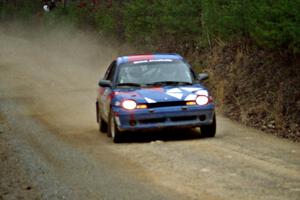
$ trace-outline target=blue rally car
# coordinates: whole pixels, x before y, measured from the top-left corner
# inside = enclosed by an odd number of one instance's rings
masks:
[[[214,137],[216,132],[216,126],[215,107],[211,97],[208,91],[200,82],[208,78],[207,73],[202,73],[197,76],[186,61],[179,54],[149,54],[147,55],[135,55],[119,57],[111,63],[107,70],[103,79],[99,81],[99,90],[96,105],[97,117],[97,121],[99,125],[99,130],[104,133],[107,132],[108,137],[112,137],[114,142],[120,142],[124,131],[137,131],[173,127],[201,127],[201,137]]]

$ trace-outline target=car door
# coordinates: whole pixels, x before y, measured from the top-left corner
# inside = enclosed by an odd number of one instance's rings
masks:
[[[108,122],[108,118],[110,109],[111,98],[111,93],[113,92],[113,88],[111,87],[100,87],[99,101],[100,113],[104,120]],[[116,61],[113,61],[108,68],[103,79],[106,80],[110,80],[113,84],[115,75],[116,67]]]

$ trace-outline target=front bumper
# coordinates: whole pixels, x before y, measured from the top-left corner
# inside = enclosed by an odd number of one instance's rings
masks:
[[[172,127],[195,127],[203,125],[210,125],[213,121],[213,117],[215,113],[213,104],[209,104],[204,106],[182,106],[166,107],[162,107],[150,109],[140,109],[132,111],[125,110],[119,107],[113,108],[116,123],[119,130],[121,131],[130,130],[128,131],[143,130],[147,130],[163,128]]]

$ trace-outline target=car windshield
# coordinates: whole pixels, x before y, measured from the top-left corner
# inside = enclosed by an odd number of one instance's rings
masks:
[[[117,78],[117,83],[123,85],[127,83],[136,83],[141,85],[144,84],[148,85],[158,83],[185,83],[190,84],[193,82],[194,78],[191,71],[189,66],[185,63],[181,61],[175,60],[170,60],[166,61],[139,61],[131,63],[121,64]]]

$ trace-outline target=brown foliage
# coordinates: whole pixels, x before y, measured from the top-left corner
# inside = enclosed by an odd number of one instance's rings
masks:
[[[211,53],[207,53],[204,57],[207,61],[206,70],[210,72],[211,76],[210,84],[213,89],[214,95],[220,111],[230,118],[240,121],[245,124],[259,128],[278,135],[296,140],[300,140],[300,64],[300,60],[285,54],[273,53],[258,49],[250,45],[243,45],[246,43],[242,43],[226,45],[223,47],[218,46],[214,48]]]

